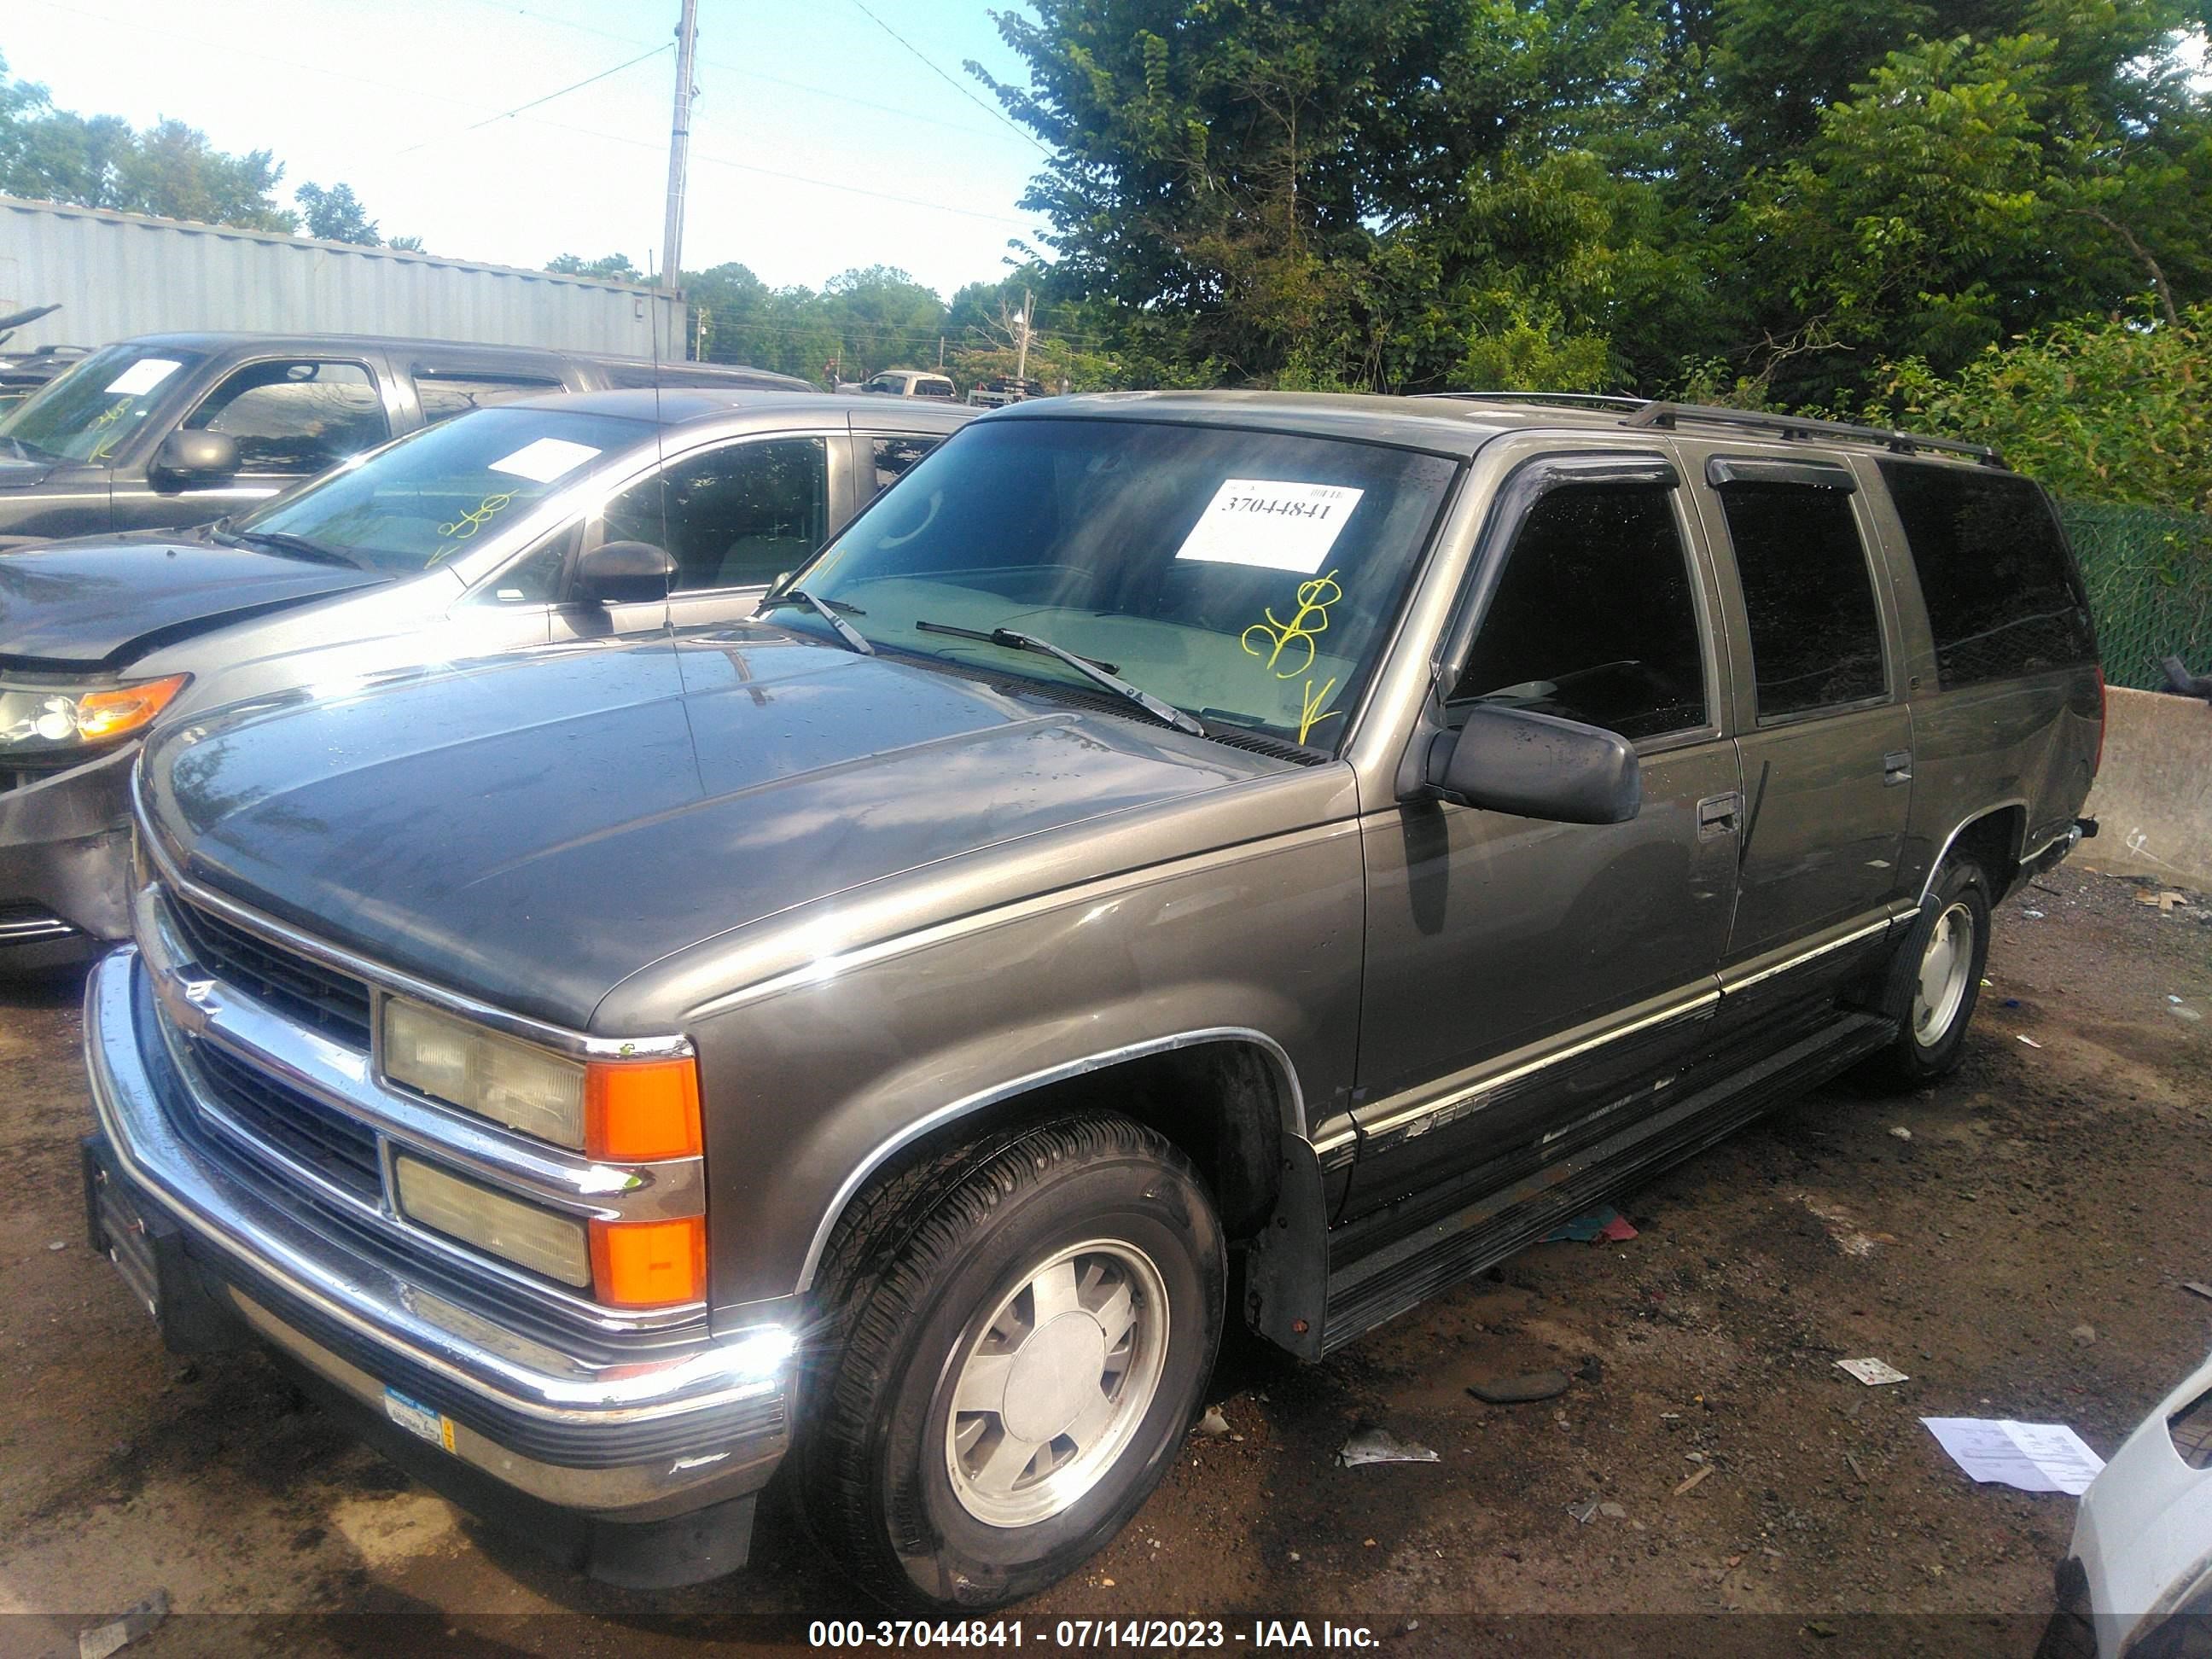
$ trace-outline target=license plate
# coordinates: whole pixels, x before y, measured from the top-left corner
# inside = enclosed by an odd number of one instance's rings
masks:
[[[382,1396],[386,1415],[394,1423],[420,1438],[451,1452],[454,1451],[454,1426],[451,1419],[387,1386]]]

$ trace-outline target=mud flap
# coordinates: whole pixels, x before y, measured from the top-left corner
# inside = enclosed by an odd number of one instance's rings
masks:
[[[1247,1320],[1255,1333],[1297,1358],[1315,1361],[1322,1357],[1328,1282],[1328,1222],[1322,1175],[1311,1143],[1286,1134],[1282,1142],[1281,1182],[1273,1213],[1249,1249],[1245,1274]]]

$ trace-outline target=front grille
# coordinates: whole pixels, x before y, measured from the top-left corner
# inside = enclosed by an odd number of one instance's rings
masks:
[[[210,1090],[226,1114],[257,1140],[276,1149],[346,1192],[373,1203],[380,1200],[382,1183],[375,1136],[365,1125],[326,1106],[211,1043],[203,1041],[193,1043],[191,1052]]]
[[[181,897],[170,907],[172,914],[196,961],[210,973],[333,1039],[364,1051],[370,1046],[371,1018],[369,990],[363,981],[264,939]]]

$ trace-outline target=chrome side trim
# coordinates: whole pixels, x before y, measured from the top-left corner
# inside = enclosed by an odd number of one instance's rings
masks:
[[[566,1358],[560,1371],[542,1370],[445,1328],[410,1307],[411,1287],[369,1262],[348,1255],[209,1165],[169,1126],[137,1048],[130,986],[140,963],[136,948],[125,945],[96,965],[87,984],[84,1024],[90,1091],[96,1120],[129,1182],[194,1235],[197,1246],[258,1274],[315,1313],[374,1346],[389,1348],[463,1389],[537,1421],[584,1425],[645,1421],[757,1399],[780,1389],[781,1372],[760,1376],[762,1349],[744,1346],[763,1333],[752,1329],[645,1360],[596,1367]]]
[[[1492,1070],[1479,1072],[1470,1079],[1424,1098],[1401,1101],[1378,1116],[1360,1124],[1360,1133],[1370,1141],[1404,1134],[1410,1126],[1441,1114],[1468,1109],[1486,1096],[1617,1041],[1668,1024],[1710,1012],[1722,1000],[1721,990],[1710,987],[1652,1012],[1589,1035],[1565,1046],[1517,1061],[1509,1059]]]
[[[690,1041],[680,1033],[620,1038],[592,1036],[510,1012],[425,981],[319,939],[205,887],[186,877],[162,846],[142,810],[137,815],[137,843],[149,856],[165,888],[277,945],[366,981],[373,990],[395,991],[449,1011],[489,1028],[580,1059],[690,1058],[696,1053]],[[135,772],[132,787],[135,799],[138,787]]]
[[[2021,808],[2025,816],[2028,805],[2025,798],[2015,797],[1988,805],[1959,823],[1944,839],[1930,864],[1915,905],[1916,909],[1925,903],[1954,843],[1969,827],[1996,812],[2015,806]]]
[[[1872,922],[1740,977],[1729,978],[1729,970],[1723,970],[1723,994],[1735,994],[1802,967],[1851,945],[1890,930],[1903,917],[1914,914],[1910,911],[1902,911]]]
[[[0,946],[60,939],[73,936],[78,931],[70,924],[54,916],[46,915],[9,921],[0,921]]]
[[[881,1141],[845,1176],[818,1223],[801,1267],[794,1294],[810,1291],[830,1234],[848,1203],[878,1169],[902,1149],[945,1124],[1018,1095],[1144,1056],[1215,1042],[1241,1042],[1261,1049],[1274,1065],[1288,1092],[1289,1122],[1285,1131],[1303,1137],[1305,1132],[1305,1106],[1296,1072],[1284,1047],[1266,1034],[1249,1028],[1220,1027],[1196,1030],[1114,1048],[1012,1079],[950,1103],[904,1126]]]

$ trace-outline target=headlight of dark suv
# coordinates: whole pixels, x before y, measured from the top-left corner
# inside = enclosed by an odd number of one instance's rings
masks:
[[[189,675],[179,674],[147,681],[96,686],[60,684],[0,683],[0,763],[64,760],[143,732],[189,683]]]

